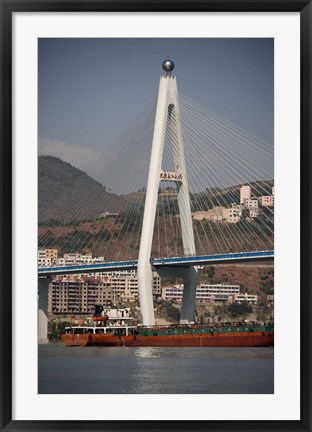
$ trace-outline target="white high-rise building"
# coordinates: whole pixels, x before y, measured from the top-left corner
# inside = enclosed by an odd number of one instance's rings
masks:
[[[249,185],[245,185],[241,187],[240,192],[240,204],[243,204],[245,199],[250,199],[251,197],[251,187]]]

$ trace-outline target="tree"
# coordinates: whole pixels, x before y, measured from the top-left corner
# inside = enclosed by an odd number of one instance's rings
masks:
[[[228,309],[232,317],[234,317],[243,316],[253,312],[253,309],[251,305],[246,302],[242,302],[244,303],[234,303],[230,305],[229,305]]]
[[[215,270],[214,266],[210,266],[207,272],[207,276],[210,278],[213,278],[215,274]]]

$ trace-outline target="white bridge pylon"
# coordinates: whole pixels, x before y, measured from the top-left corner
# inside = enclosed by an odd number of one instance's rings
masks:
[[[153,137],[145,204],[141,237],[138,264],[138,277],[140,306],[143,325],[155,325],[155,320],[152,290],[153,282],[151,262],[151,254],[159,185],[160,181],[172,181],[176,183],[184,253],[185,256],[196,255],[189,191],[185,162],[178,97],[177,84],[176,79],[170,74],[175,64],[170,60],[165,60],[162,65],[166,73],[160,80],[156,112]],[[196,267],[182,268],[177,267],[158,270],[160,276],[182,277],[184,285],[181,314],[181,321],[193,321],[195,307],[197,272]],[[169,172],[163,171],[162,165],[166,132],[169,127],[170,144],[174,170]]]

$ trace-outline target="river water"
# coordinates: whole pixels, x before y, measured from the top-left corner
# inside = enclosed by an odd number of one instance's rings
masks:
[[[38,346],[38,392],[42,394],[267,394],[274,393],[274,348],[197,348],[115,347],[66,347],[59,343],[50,343]]]

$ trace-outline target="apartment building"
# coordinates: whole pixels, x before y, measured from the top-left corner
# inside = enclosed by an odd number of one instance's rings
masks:
[[[246,197],[243,202],[244,208],[251,209],[257,209],[259,203],[257,198],[251,198],[247,199]]]
[[[58,276],[49,284],[48,299],[48,313],[91,313],[96,304],[105,305],[109,305],[117,301],[133,301],[138,299],[139,293],[137,276],[136,272],[124,272],[98,273],[95,275],[74,275]],[[153,276],[153,294],[157,296],[161,295],[161,280],[156,273]]]
[[[224,217],[224,212],[226,208],[222,206],[216,206],[206,211],[198,211],[193,213],[192,216],[194,220],[207,220],[215,222],[222,222]]]
[[[259,202],[261,206],[272,207],[274,207],[274,195],[270,195],[266,196],[263,196],[259,197]]]
[[[233,299],[234,302],[237,303],[244,303],[246,302],[250,304],[257,304],[258,300],[258,297],[259,296],[246,293],[241,293],[243,294],[234,294]]]
[[[39,249],[38,252],[38,266],[39,268],[43,267],[58,266],[82,265],[98,263],[105,263],[104,257],[93,257],[91,253],[84,254],[76,253],[67,253],[62,256],[58,258],[58,253],[57,249]]]
[[[240,293],[240,286],[231,284],[214,284],[202,283],[197,287],[196,294],[196,298],[197,300],[213,302],[227,302],[229,295],[238,294]]]
[[[37,253],[37,254],[38,267],[47,267],[55,264],[58,257],[58,253],[57,249],[39,249]]]
[[[193,213],[192,216],[194,220],[207,220],[212,221],[218,223],[223,222],[234,223],[238,222],[241,218],[242,212],[242,206],[232,204],[232,208],[227,208],[220,206],[216,206],[211,209],[207,211],[198,211]]]
[[[91,314],[96,304],[105,305],[109,305],[114,301],[112,288],[104,285],[96,281],[88,281],[86,282],[81,280],[77,281],[72,280],[70,281],[66,280],[64,281],[54,280],[49,284],[48,299],[48,313],[89,313]]]
[[[240,294],[240,285],[224,284],[213,284],[203,283],[198,285],[196,289],[196,300],[200,301],[219,302],[227,302],[230,295]],[[172,299],[178,300],[182,300],[183,294],[183,284],[178,284],[176,285],[162,288],[162,298],[167,300]]]
[[[59,258],[56,262],[56,265],[59,266],[81,265],[84,265],[96,263],[103,263],[105,262],[104,257],[94,257],[93,258],[92,253],[83,254],[77,253],[66,253],[68,254],[64,254],[63,258]]]
[[[249,185],[245,185],[241,187],[240,192],[240,204],[243,204],[245,199],[250,199],[251,197],[251,187]]]
[[[223,214],[224,221],[230,223],[236,223],[240,221],[242,215],[242,211],[241,206],[233,206],[230,208],[224,209]]]

